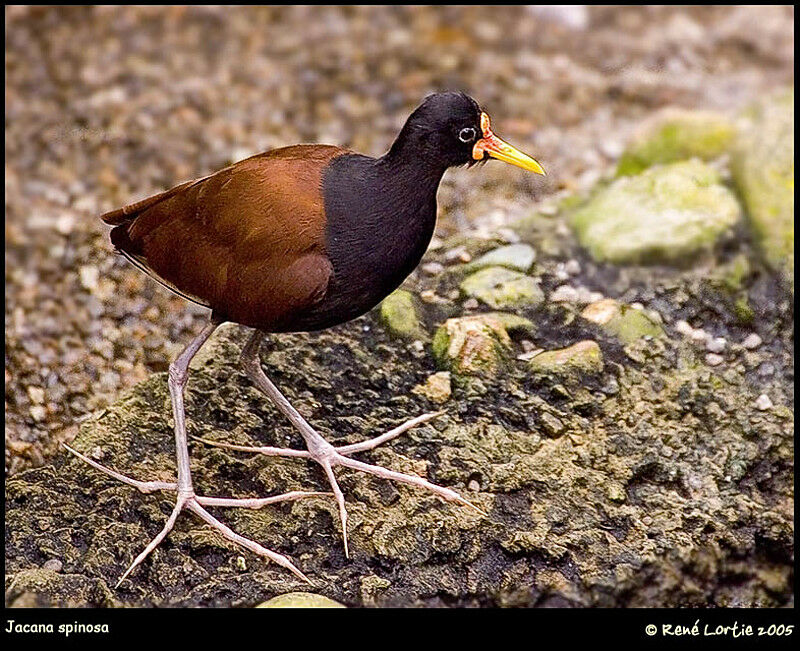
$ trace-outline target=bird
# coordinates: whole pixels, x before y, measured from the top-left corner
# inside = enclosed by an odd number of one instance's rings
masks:
[[[196,495],[192,482],[183,396],[191,360],[221,323],[230,322],[253,329],[239,358],[247,375],[301,434],[307,449],[242,446],[199,439],[205,443],[234,450],[314,460],[324,471],[339,509],[345,553],[348,557],[346,502],[333,469],[348,468],[431,491],[442,499],[480,510],[454,491],[414,475],[397,472],[355,459],[352,455],[371,449],[444,412],[420,415],[379,436],[356,444],[333,446],[294,407],[265,374],[258,354],[265,336],[291,332],[313,332],[342,324],[365,314],[399,286],[418,265],[433,236],[437,217],[437,189],[447,168],[500,160],[534,173],[545,174],[541,164],[495,135],[488,115],[470,95],[452,91],[431,94],[412,112],[385,155],[375,158],[333,145],[303,144],[284,147],[257,154],[218,171],[102,215],[115,250],[158,283],[186,299],[212,310],[208,321],[169,366],[168,383],[172,405],[177,464],[177,482],[141,481],[128,477],[66,446],[68,450],[96,469],[143,492],[170,491],[176,494],[175,505],[165,525],[122,575],[117,586],[162,542],[183,510],[190,510],[229,540],[288,569],[303,580],[311,582],[289,558],[240,535],[209,513],[206,507],[260,508],[272,503],[332,493],[297,491],[265,498],[222,498]]]

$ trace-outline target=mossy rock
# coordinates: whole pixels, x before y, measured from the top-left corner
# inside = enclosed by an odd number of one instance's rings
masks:
[[[745,114],[732,158],[732,168],[734,179],[745,204],[749,220],[763,254],[768,263],[783,274],[793,291],[794,287],[794,97],[793,88],[763,100]]]
[[[380,316],[383,323],[392,335],[407,339],[427,339],[427,334],[423,328],[419,319],[414,295],[409,291],[402,289],[397,289],[380,303]]]
[[[534,248],[528,244],[521,243],[504,246],[494,249],[486,253],[475,260],[465,265],[464,270],[468,273],[472,273],[490,267],[498,266],[502,267],[523,273],[529,272],[536,258],[536,253]]]
[[[483,269],[467,277],[460,285],[461,291],[465,296],[477,298],[494,309],[502,309],[526,306],[538,306],[544,301],[544,295],[536,280],[521,273],[502,267],[495,266]]]
[[[257,608],[346,608],[343,604],[319,594],[304,592],[293,592],[280,595],[258,605]]]
[[[438,367],[452,372],[455,377],[469,375],[496,376],[508,362],[511,350],[511,341],[502,320],[489,314],[448,319],[437,331],[433,340],[432,351]]]
[[[622,343],[631,343],[645,336],[658,337],[664,334],[662,327],[653,317],[643,310],[634,308],[630,306],[611,299],[603,299],[586,307],[581,314],[582,317],[598,325],[607,333],[618,338]]]
[[[622,264],[639,263],[648,264],[685,262],[705,250],[712,248],[722,234],[730,230],[741,217],[741,209],[733,194],[721,183],[719,175],[713,168],[697,159],[651,168],[636,176],[619,178],[607,187],[600,190],[584,205],[571,215],[571,221],[580,242],[596,260]]]
[[[602,351],[596,342],[588,340],[582,341],[565,348],[542,352],[531,359],[528,363],[530,371],[534,374],[555,376],[573,380],[577,379],[582,375],[592,375],[601,373],[604,367]]]
[[[722,113],[710,111],[695,111],[669,107],[657,113],[650,119],[644,122],[631,139],[619,161],[616,173],[620,176],[637,174],[656,164],[670,163],[693,158],[697,158],[708,161],[717,158],[730,149],[736,134],[735,122]]]

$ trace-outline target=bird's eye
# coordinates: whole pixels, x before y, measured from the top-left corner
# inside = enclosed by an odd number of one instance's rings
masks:
[[[475,138],[476,134],[476,130],[472,127],[467,127],[462,129],[461,129],[458,135],[459,139],[460,140],[465,143],[472,142]]]

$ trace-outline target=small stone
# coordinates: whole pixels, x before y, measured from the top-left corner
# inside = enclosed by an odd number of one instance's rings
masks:
[[[710,366],[717,366],[723,363],[725,359],[721,355],[714,353],[708,353],[705,357],[705,362]]]
[[[581,273],[581,266],[579,262],[575,259],[571,259],[565,263],[564,268],[567,273],[572,276],[577,275]]]
[[[40,405],[31,406],[29,412],[32,418],[37,422],[41,422],[45,420],[46,416],[46,410],[44,406]]]
[[[433,353],[439,367],[451,371],[455,375],[496,375],[504,366],[511,351],[511,341],[502,320],[488,314],[448,319],[436,332],[432,343]]]
[[[480,490],[480,485],[478,481],[474,479],[473,479],[471,480],[470,480],[467,486],[468,490],[473,491],[471,492],[476,492]]]
[[[472,256],[468,252],[464,246],[460,246],[445,252],[444,257],[447,262],[456,262],[467,263],[472,260]]]
[[[691,337],[694,332],[694,328],[690,324],[684,320],[680,320],[675,323],[675,329],[678,333],[687,338]]]
[[[43,404],[45,400],[45,391],[41,387],[31,386],[27,386],[27,392],[29,397],[32,402],[36,404]]]
[[[547,412],[543,412],[540,417],[543,429],[548,436],[552,438],[559,438],[564,432],[564,424],[559,418]]]
[[[764,411],[771,409],[773,407],[773,403],[767,394],[760,394],[755,402],[755,405],[759,410]]]
[[[473,272],[490,267],[502,267],[527,274],[533,264],[536,256],[535,251],[529,244],[518,243],[501,247],[490,251],[483,255],[479,258],[467,265],[466,272]]]
[[[597,343],[588,339],[562,349],[546,351],[536,356],[528,362],[530,371],[537,374],[550,374],[560,376],[574,376],[582,374],[596,374],[603,371],[603,358],[601,350]]]
[[[742,341],[742,345],[745,349],[749,350],[753,350],[757,348],[762,344],[762,340],[760,336],[755,333],[751,333]]]
[[[63,568],[63,564],[61,560],[57,559],[49,559],[42,565],[42,569],[43,569],[55,572],[60,572]]]
[[[461,283],[460,287],[464,295],[476,298],[495,309],[522,306],[536,306],[542,303],[544,299],[543,293],[537,282],[532,278],[521,273],[501,267],[494,266],[483,269],[469,276]]]
[[[435,262],[428,262],[421,266],[422,271],[427,274],[433,276],[440,274],[446,268],[441,263]]]
[[[87,290],[92,291],[98,287],[99,274],[99,270],[96,266],[89,265],[80,266],[79,273],[81,285]]]
[[[703,329],[697,328],[699,329],[694,329],[690,335],[690,339],[694,342],[700,344],[705,344],[705,343],[709,336]]]
[[[577,304],[579,299],[579,294],[578,290],[570,285],[562,285],[553,291],[550,297],[550,301],[556,303],[566,303]]]
[[[390,333],[396,337],[414,339],[424,338],[424,332],[419,320],[414,302],[414,297],[412,293],[406,290],[398,289],[385,298],[380,305],[380,318]]]
[[[446,371],[442,371],[433,374],[427,378],[426,382],[415,386],[412,390],[413,393],[426,397],[433,402],[440,403],[446,402],[452,396],[451,379],[451,373]]]
[[[725,350],[727,342],[725,338],[719,337],[709,337],[706,341],[705,345],[707,350],[713,353],[721,353]]]
[[[658,323],[653,320],[648,313],[636,309],[612,299],[605,299],[592,303],[585,308],[581,314],[583,318],[597,324],[606,332],[616,337],[625,343],[631,343],[642,337],[656,337],[662,335],[663,331]]]
[[[477,309],[479,306],[479,301],[474,298],[470,298],[465,300],[463,304],[464,309],[469,310]]]
[[[293,592],[280,595],[258,605],[256,608],[346,608],[343,604],[318,594],[303,592]]]
[[[503,241],[512,244],[518,243],[521,239],[519,235],[513,230],[509,228],[499,228],[496,232],[498,237]]]

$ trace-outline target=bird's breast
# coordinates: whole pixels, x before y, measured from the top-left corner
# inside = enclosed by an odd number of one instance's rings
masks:
[[[320,329],[348,321],[367,312],[401,284],[418,264],[432,237],[436,221],[436,191],[439,179],[422,182],[413,179],[403,182],[402,175],[388,175],[375,166],[375,160],[357,155],[345,155],[333,160],[323,178],[323,191],[326,221],[325,236],[326,253],[333,270],[325,296],[303,316],[304,326],[310,329]]]

